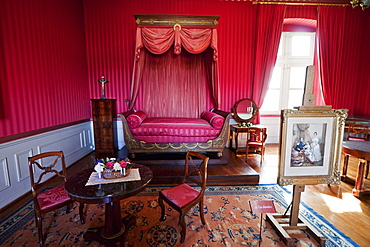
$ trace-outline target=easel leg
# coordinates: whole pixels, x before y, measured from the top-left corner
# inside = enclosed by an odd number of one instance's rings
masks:
[[[260,235],[259,246],[261,246],[262,238],[262,226],[263,220],[262,222],[263,218],[263,213],[261,213],[260,228]]]
[[[293,188],[293,197],[291,214],[290,221],[290,226],[297,226],[298,222],[299,209],[301,197],[301,192],[304,192],[305,186],[303,185],[294,185]]]
[[[320,246],[325,246],[326,238],[323,236],[308,223],[303,220],[299,218],[299,209],[301,194],[304,190],[305,185],[294,185],[293,190],[293,196],[292,207],[290,216],[286,215],[268,214],[266,219],[272,226],[287,246],[292,246],[292,239],[289,235],[287,231],[290,230],[305,230],[318,242]],[[283,220],[289,218],[289,225]]]

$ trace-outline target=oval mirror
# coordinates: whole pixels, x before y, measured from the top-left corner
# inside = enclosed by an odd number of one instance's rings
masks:
[[[239,124],[244,123],[252,122],[255,118],[256,117],[258,112],[258,108],[256,104],[253,100],[245,98],[238,101],[234,104],[233,110],[233,114],[234,118]]]

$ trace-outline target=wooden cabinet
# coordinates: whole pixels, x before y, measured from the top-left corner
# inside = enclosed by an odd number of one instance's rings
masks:
[[[113,115],[115,111],[115,107],[116,99],[91,99],[92,103],[92,111],[94,132],[95,150],[96,153],[109,153],[114,154],[115,150],[114,145],[114,136],[113,119]]]

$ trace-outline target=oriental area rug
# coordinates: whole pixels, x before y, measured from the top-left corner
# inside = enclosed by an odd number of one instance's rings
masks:
[[[249,202],[253,200],[265,200],[272,201],[278,213],[283,214],[291,201],[292,194],[283,187],[276,185],[246,185],[242,186],[208,186],[205,196],[205,203],[204,208],[206,224],[202,225],[199,214],[199,209],[196,205],[186,215],[187,234],[184,244],[180,244],[180,234],[181,228],[178,222],[179,215],[177,211],[173,210],[166,204],[165,221],[159,222],[161,210],[158,204],[158,191],[169,187],[156,187],[150,186],[138,195],[121,201],[121,207],[122,215],[136,215],[136,221],[132,224],[124,241],[123,246],[151,247],[194,246],[286,246],[265,218],[265,214],[253,214]],[[76,202],[72,212],[66,213],[65,208],[59,210],[54,213],[50,213],[44,217],[44,233],[46,237],[45,246],[105,246],[94,241],[84,241],[83,235],[88,228],[104,224],[104,204],[91,204],[85,205],[86,223],[82,225],[79,220],[78,207]],[[29,202],[0,224],[0,246],[38,246],[38,239],[33,210],[33,203]],[[301,202],[300,209],[300,216],[311,223],[313,227],[326,237],[326,246],[331,247],[338,246],[347,247],[359,246],[307,206]],[[317,242],[306,232],[302,230],[297,230],[289,233],[293,240],[295,246],[318,246]]]

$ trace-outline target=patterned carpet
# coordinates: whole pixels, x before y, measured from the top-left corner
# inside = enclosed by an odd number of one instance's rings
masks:
[[[178,223],[178,213],[166,205],[166,220],[159,223],[160,213],[160,208],[157,202],[158,191],[169,187],[149,187],[139,195],[121,201],[122,216],[129,214],[137,216],[136,221],[131,227],[122,246],[148,246],[152,247],[189,246],[259,246],[286,246],[271,226],[263,218],[262,229],[262,234],[260,234],[260,214],[253,215],[249,205],[249,200],[270,200],[274,202],[277,212],[283,214],[291,201],[291,194],[282,187],[275,185],[248,185],[244,186],[208,186],[205,198],[205,213],[206,225],[202,225],[198,212],[199,208],[195,207],[186,215],[187,235],[184,244],[179,244],[181,228]],[[45,217],[43,226],[46,233],[46,239],[45,246],[104,246],[94,241],[84,241],[83,236],[84,232],[90,227],[104,224],[104,204],[90,204],[85,206],[86,218],[86,224],[80,224],[77,203],[71,213],[65,213],[65,208],[49,214]],[[33,211],[33,203],[29,202],[0,224],[0,246],[38,246],[38,240]],[[326,246],[330,247],[339,246],[359,246],[343,234],[319,215],[302,203],[300,209],[300,215],[314,226],[317,230],[327,238]],[[289,233],[294,240],[294,246],[319,246],[305,231],[294,231]]]

